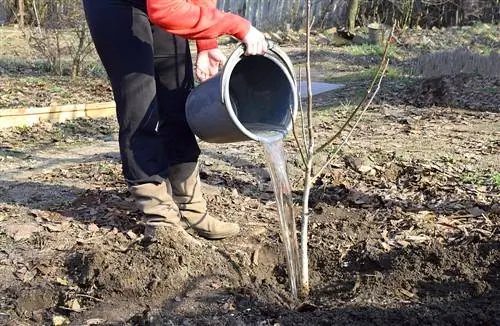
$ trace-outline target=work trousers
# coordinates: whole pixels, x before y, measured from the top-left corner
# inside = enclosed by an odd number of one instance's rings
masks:
[[[111,82],[116,108],[119,127],[119,145],[124,177],[129,185],[133,185],[151,182],[160,184],[168,175],[168,166],[181,163],[196,162],[200,153],[196,139],[187,123],[185,115],[185,101],[194,83],[192,61],[187,40],[169,33],[150,23],[147,14],[145,0],[83,0],[87,22],[97,51]]]

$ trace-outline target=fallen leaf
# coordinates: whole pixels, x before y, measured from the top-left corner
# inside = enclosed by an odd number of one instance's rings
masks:
[[[85,321],[85,325],[89,326],[96,325],[104,324],[106,321],[106,320],[98,318],[92,318],[94,319],[89,319]]]
[[[380,243],[382,247],[385,251],[390,251],[391,248],[389,244],[383,241],[380,241]]]
[[[65,278],[57,277],[56,279],[56,283],[61,284],[59,285],[67,286],[69,283],[67,279]]]
[[[96,224],[92,223],[90,225],[89,223],[88,230],[89,231],[93,233],[97,232],[99,231],[99,227]]]
[[[57,268],[54,266],[40,265],[36,267],[41,274],[46,275],[51,275],[55,272]]]
[[[405,248],[410,245],[410,243],[406,241],[402,240],[398,240],[397,243],[399,245],[404,248]]]
[[[416,236],[408,235],[407,237],[406,235],[406,240],[417,242],[419,243],[424,242],[429,240],[431,239],[427,236]]]
[[[74,311],[79,311],[81,310],[81,306],[78,300],[77,299],[73,299],[66,302],[66,306],[69,308]]]
[[[138,237],[137,236],[132,230],[128,230],[130,231],[126,231],[128,232],[126,233],[128,237],[132,240],[134,240]]]
[[[33,269],[26,272],[21,279],[23,282],[24,283],[28,283],[32,281],[35,277],[37,274],[37,269]]]
[[[13,238],[15,242],[28,239],[35,233],[37,233],[41,231],[41,230],[40,226],[32,224],[12,224],[4,226],[4,228],[7,234],[8,235]]]
[[[477,217],[481,216],[486,213],[485,212],[484,210],[478,207],[473,207],[469,209],[468,210],[469,214],[473,215],[471,216],[473,217]]]
[[[416,215],[417,218],[424,221],[434,221],[436,218],[435,214],[433,212],[429,211],[419,211]]]
[[[61,226],[59,225],[51,224],[47,223],[42,225],[44,227],[49,231],[52,232],[61,232],[63,231]]]
[[[35,217],[39,217],[43,218],[45,217],[47,213],[41,210],[35,209],[31,210],[30,210],[29,214]]]
[[[358,167],[358,171],[363,174],[367,174],[371,171],[373,170],[371,166],[363,165],[362,165]]]
[[[406,297],[411,298],[415,297],[416,295],[413,293],[405,289],[399,289],[399,292],[406,296]]]
[[[32,314],[31,318],[40,325],[42,323],[44,319],[45,309],[40,309],[32,312]]]
[[[69,324],[69,319],[67,317],[56,315],[55,314],[52,318],[52,322],[53,326],[60,326]]]

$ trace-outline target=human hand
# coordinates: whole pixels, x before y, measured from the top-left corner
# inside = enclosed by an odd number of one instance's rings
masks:
[[[250,29],[242,40],[246,47],[245,55],[262,55],[266,53],[268,48],[268,44],[266,39],[263,33],[256,29],[255,27],[251,26]]]
[[[226,58],[220,49],[214,48],[215,49],[206,50],[202,51],[197,54],[196,64],[196,68],[195,73],[197,78],[202,82],[203,82],[217,74],[222,66],[225,64]]]

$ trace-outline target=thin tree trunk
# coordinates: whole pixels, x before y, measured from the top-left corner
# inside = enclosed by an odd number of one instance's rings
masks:
[[[348,32],[353,33],[355,28],[357,15],[359,7],[359,0],[349,0],[348,8],[347,13],[347,22],[346,27]]]
[[[300,296],[304,299],[308,297],[310,291],[309,272],[308,239],[309,241],[308,232],[309,218],[310,212],[309,207],[309,203],[311,188],[311,179],[313,163],[313,158],[310,156],[308,160],[305,173],[304,188],[304,192],[302,202],[302,210],[301,233],[301,246],[300,244],[301,253],[300,257],[301,257],[301,280]]]
[[[19,19],[18,23],[20,28],[23,28],[25,25],[25,9],[24,0],[18,0],[18,9]]]
[[[312,22],[311,11],[311,0],[307,0],[305,8],[306,12],[306,69],[307,91],[307,136],[308,142],[306,146],[307,163],[305,172],[304,189],[301,234],[301,297],[306,298],[309,294],[310,289],[309,280],[309,267],[308,244],[309,203],[309,197],[312,183],[311,182],[311,178],[313,165],[314,149],[314,136],[312,116],[313,103],[312,100],[312,89],[310,51],[310,35]]]

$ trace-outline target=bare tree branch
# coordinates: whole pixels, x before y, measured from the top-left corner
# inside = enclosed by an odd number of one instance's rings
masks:
[[[323,166],[319,170],[317,174],[312,178],[311,182],[315,182],[321,175],[325,168],[330,165],[345,144],[347,143],[356,127],[366,111],[370,106],[375,97],[379,91],[381,86],[382,81],[388,67],[389,61],[387,58],[380,74],[380,78],[378,79],[377,86],[364,106],[353,126],[346,137],[338,147],[333,154],[331,154],[329,158]]]
[[[337,133],[336,133],[320,146],[316,149],[315,155],[321,152],[331,145],[349,125],[351,121],[362,107],[364,103],[368,100],[371,94],[380,74],[384,70],[383,68],[386,64],[387,59],[388,55],[389,42],[387,40],[384,50],[383,55],[377,70],[373,79],[366,93],[363,98],[358,105],[354,110],[346,121],[341,127]],[[393,25],[391,32],[389,37],[392,37],[394,31],[395,25]]]
[[[306,158],[300,141],[297,133],[296,126],[296,120],[293,114],[291,114],[292,118],[292,132],[302,160],[303,166],[304,171],[305,171],[307,164]],[[303,108],[302,101],[300,101],[301,96],[300,91],[300,87],[298,91],[299,92],[298,96],[299,100],[299,108],[301,116],[301,121],[302,129],[303,133],[304,147],[306,147],[305,138],[305,125],[303,113]],[[299,69],[299,82],[301,79],[301,69]]]

